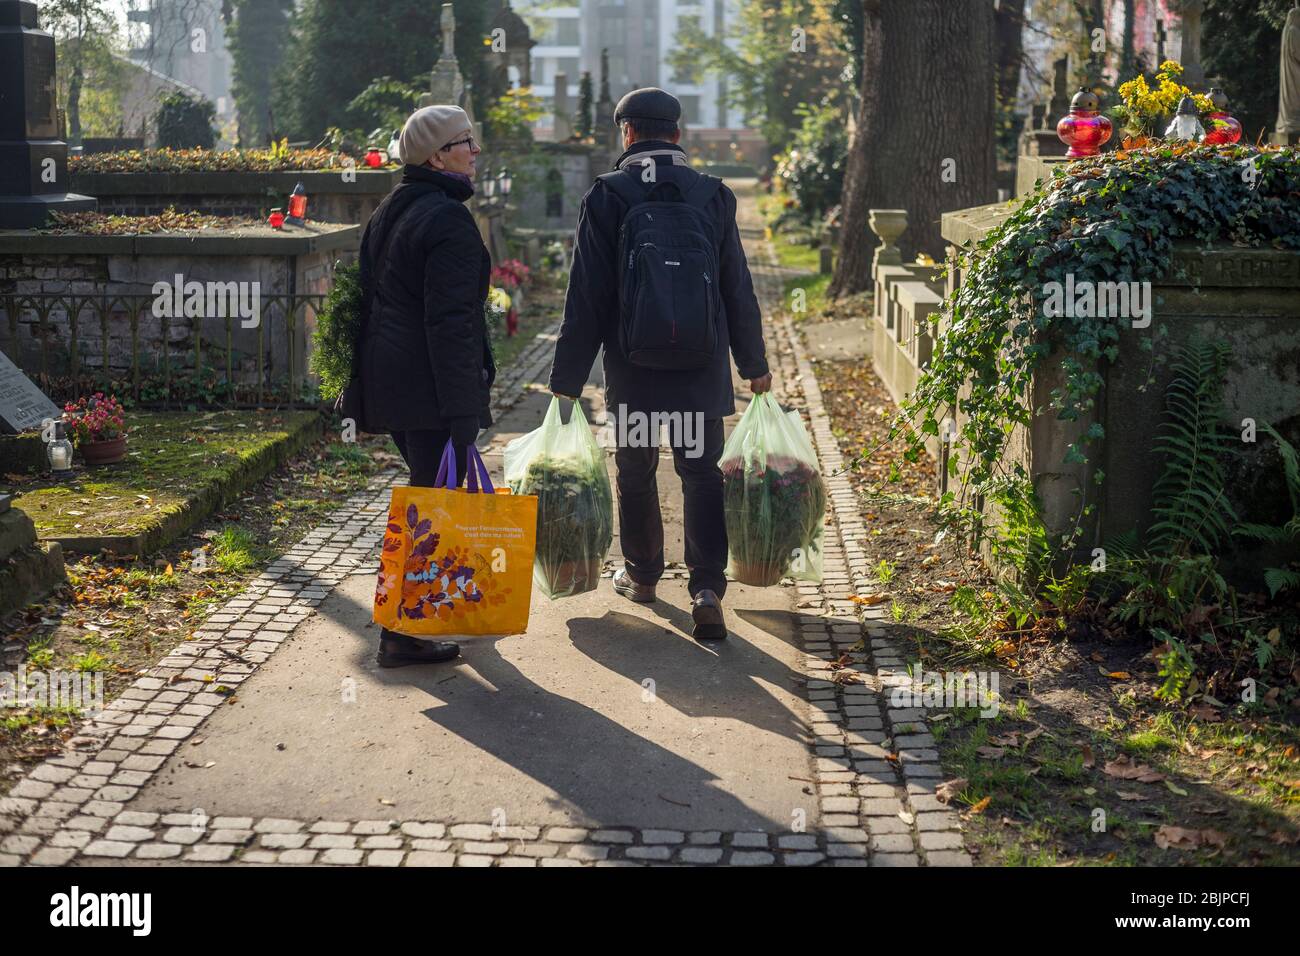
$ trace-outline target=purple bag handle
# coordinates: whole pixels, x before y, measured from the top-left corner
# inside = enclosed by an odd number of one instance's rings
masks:
[[[485,465],[475,445],[471,444],[468,447],[467,484],[467,492],[472,493],[496,494]],[[448,439],[444,449],[434,486],[456,490],[456,455],[452,441]]]
[[[445,445],[437,474],[435,478],[434,487],[439,488],[444,487],[450,489],[457,489],[456,476],[457,465],[455,451],[452,443],[449,438]]]

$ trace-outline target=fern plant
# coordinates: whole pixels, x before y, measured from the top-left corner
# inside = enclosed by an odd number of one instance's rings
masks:
[[[1120,595],[1112,611],[1113,618],[1124,623],[1134,622],[1159,634],[1180,634],[1199,629],[1206,619],[1200,608],[1226,601],[1230,590],[1217,568],[1216,552],[1219,544],[1229,536],[1237,515],[1226,495],[1223,462],[1230,441],[1221,427],[1223,382],[1229,352],[1225,344],[1191,340],[1176,351],[1172,367],[1173,377],[1166,391],[1166,416],[1154,445],[1163,460],[1163,470],[1153,489],[1153,522],[1148,530],[1144,547],[1139,551],[1135,534],[1116,535],[1107,545],[1107,577]]]
[[[1293,514],[1285,524],[1276,526],[1253,523],[1243,523],[1236,528],[1235,533],[1240,536],[1267,544],[1282,545],[1300,542],[1300,456],[1294,446],[1284,438],[1269,424],[1261,423],[1260,430],[1272,437],[1277,443]],[[1300,573],[1292,568],[1265,568],[1264,579],[1273,597],[1280,592],[1300,586]]]
[[[1178,349],[1172,367],[1174,375],[1166,391],[1167,416],[1156,439],[1155,449],[1164,460],[1164,469],[1154,487],[1153,522],[1147,533],[1148,550],[1161,555],[1214,554],[1236,521],[1236,514],[1226,495],[1223,462],[1230,442],[1220,424],[1223,413],[1221,398],[1229,350],[1226,344],[1192,340]]]

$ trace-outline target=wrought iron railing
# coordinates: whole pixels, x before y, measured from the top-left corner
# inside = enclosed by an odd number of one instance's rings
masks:
[[[271,294],[261,296],[257,322],[247,327],[238,315],[171,317],[154,313],[154,294],[0,294],[0,349],[52,398],[60,402],[94,390],[111,390],[144,405],[212,405],[226,407],[313,405],[317,403],[316,386],[308,367],[311,331],[325,294]],[[184,327],[187,335],[172,342],[174,329]],[[142,336],[142,329],[154,330],[158,333]]]

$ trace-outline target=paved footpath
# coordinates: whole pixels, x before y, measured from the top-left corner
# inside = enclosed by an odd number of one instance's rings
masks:
[[[806,411],[830,490],[824,584],[755,588],[732,583],[725,600],[729,640],[710,647],[691,640],[684,568],[672,564],[653,606],[637,605],[615,595],[606,580],[596,592],[553,602],[535,594],[527,635],[467,639],[457,664],[382,670],[373,663],[378,631],[369,620],[378,549],[391,486],[406,474],[387,473],[350,499],[90,723],[64,754],[35,767],[0,803],[0,865],[295,864],[395,866],[698,865],[967,865],[955,814],[934,800],[938,758],[919,710],[889,710],[883,690],[906,678],[878,607],[860,611],[852,596],[869,589],[865,536],[808,360],[780,312],[783,274],[775,267],[755,210],[752,184],[741,183],[741,228],[762,302],[779,400]],[[479,443],[492,474],[499,475],[504,444],[539,425],[550,397],[544,389],[554,332],[531,345],[496,389],[496,427]],[[659,482],[669,561],[682,559],[680,486],[667,453],[660,457]],[[600,421],[602,393],[593,380],[582,395],[589,421]],[[836,677],[831,663],[848,651],[850,680]],[[617,535],[605,574],[621,564]],[[738,381],[738,412],[750,396]]]

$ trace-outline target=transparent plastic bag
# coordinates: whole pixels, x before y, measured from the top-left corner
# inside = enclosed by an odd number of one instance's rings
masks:
[[[579,403],[575,402],[568,423],[562,421],[559,398],[553,398],[540,427],[510,442],[504,450],[504,477],[513,494],[534,495],[538,500],[534,582],[549,599],[567,597],[595,589],[600,579],[601,568],[613,539],[613,498],[603,451],[597,444]]]
[[[770,393],[760,393],[749,405],[724,446],[720,465],[724,479],[724,505],[729,547],[728,575],[741,583],[759,586],[776,585],[785,575],[799,580],[821,582],[824,514],[827,496],[811,440],[797,411],[783,412]]]

